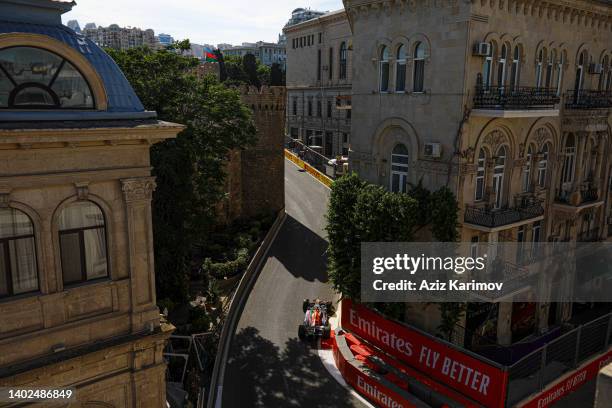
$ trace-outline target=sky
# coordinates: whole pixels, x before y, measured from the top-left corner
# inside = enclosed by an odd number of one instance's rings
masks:
[[[98,25],[107,26],[114,23],[123,26],[139,27],[143,29],[152,28],[156,34],[163,33],[170,34],[176,39],[190,39],[192,43],[216,45],[220,43],[228,43],[236,45],[246,42],[266,41],[275,43],[283,27],[290,17],[291,11],[299,7],[309,7],[315,10],[330,11],[342,8],[342,0],[162,0],[76,0],[77,4],[72,11],[63,15],[64,24],[73,19],[77,19],[82,29],[86,23],[94,22]]]

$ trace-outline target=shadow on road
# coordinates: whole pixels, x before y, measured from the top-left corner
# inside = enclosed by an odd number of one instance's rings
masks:
[[[259,331],[251,326],[240,331],[234,338],[232,345],[232,353],[228,361],[227,376],[238,375],[239,379],[225,378],[241,385],[240,392],[223,393],[223,408],[244,407],[348,407],[353,406],[351,394],[328,375],[314,349],[296,339],[288,340],[283,351],[268,340],[260,336]]]
[[[278,259],[289,272],[295,277],[311,281],[327,282],[327,257],[326,252],[328,244],[325,240],[302,224],[294,218],[288,215],[286,220],[277,238],[270,251],[270,255]]]

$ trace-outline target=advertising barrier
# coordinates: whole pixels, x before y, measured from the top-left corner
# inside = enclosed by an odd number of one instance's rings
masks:
[[[304,170],[327,187],[331,187],[333,180],[310,165],[292,153],[285,149],[285,157]]]
[[[471,356],[417,330],[386,319],[377,313],[348,300],[343,300],[341,323],[342,327],[356,334],[399,360],[441,382],[482,404],[488,407],[504,407],[507,383],[507,372],[499,367]]]
[[[336,365],[345,381],[362,395],[368,399],[377,403],[378,406],[392,408],[417,408],[417,406],[404,398],[397,393],[385,387],[371,378],[345,359],[340,349],[336,345],[333,351]]]
[[[580,368],[554,384],[526,403],[521,405],[522,408],[545,408],[551,406],[559,400],[575,391],[597,376],[600,369],[612,361],[612,349],[605,354],[585,364]]]

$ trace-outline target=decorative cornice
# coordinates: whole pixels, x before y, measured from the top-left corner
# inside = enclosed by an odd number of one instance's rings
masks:
[[[122,190],[124,194],[124,198],[127,203],[131,202],[147,200],[151,200],[153,191],[156,189],[155,177],[141,177],[143,178],[121,179]]]

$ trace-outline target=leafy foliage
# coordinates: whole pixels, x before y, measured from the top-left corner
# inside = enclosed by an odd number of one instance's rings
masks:
[[[198,78],[192,71],[199,64],[197,59],[183,56],[172,50],[153,51],[148,48],[134,48],[125,51],[107,50],[123,71],[147,110],[157,111],[159,120],[179,123],[187,126],[176,138],[154,145],[151,150],[151,159],[158,185],[153,202],[153,221],[155,236],[155,258],[158,298],[169,298],[176,302],[185,301],[187,296],[189,264],[192,246],[202,239],[215,223],[215,205],[222,198],[225,176],[224,167],[229,150],[247,147],[255,142],[256,131],[250,110],[242,104],[238,92],[222,85],[213,77]],[[186,47],[189,43],[180,43],[177,47]]]
[[[333,183],[327,217],[328,223],[326,229],[330,245],[328,250],[329,266],[329,275],[336,291],[349,298],[359,300],[360,294],[360,268],[361,242],[408,242],[413,240],[418,230],[425,227],[430,227],[435,238],[440,241],[455,241],[457,237],[457,203],[452,192],[445,187],[433,193],[426,190],[421,183],[413,188],[409,194],[392,193],[379,186],[369,184],[360,180],[356,173],[341,177]]]
[[[274,64],[270,67],[262,64],[251,54],[246,54],[243,58],[233,56],[223,57],[220,51],[216,53],[220,66],[220,81],[230,86],[249,85],[259,87],[263,85],[276,86],[285,86],[285,74],[279,64]]]

